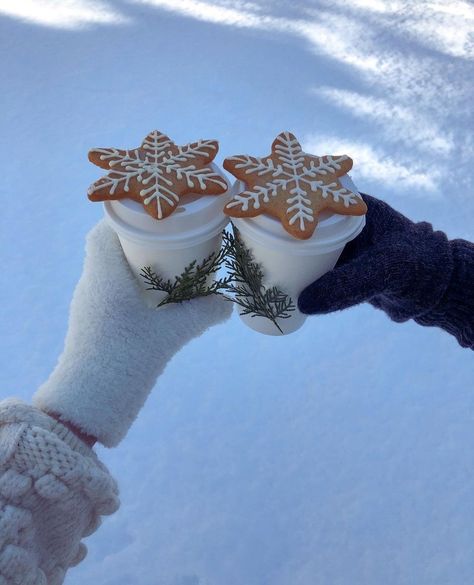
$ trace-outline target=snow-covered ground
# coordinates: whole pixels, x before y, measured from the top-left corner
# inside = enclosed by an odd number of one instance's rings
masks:
[[[1,162],[0,266],[1,394],[28,397],[49,374],[62,347],[71,295],[81,271],[85,235],[101,216],[101,205],[88,203],[85,189],[99,175],[85,155],[91,146],[135,146],[150,129],[158,128],[182,143],[202,137],[220,139],[219,160],[236,153],[266,154],[276,133],[291,129],[310,152],[344,152],[355,159],[354,179],[359,188],[384,199],[413,219],[430,221],[453,237],[474,238],[472,99],[474,9],[464,0],[361,0],[255,1],[159,0],[15,0],[0,0]],[[89,556],[67,576],[66,584],[148,585],[465,585],[474,575],[473,355],[445,332],[408,323],[398,325],[367,305],[341,313],[309,319],[303,329],[285,338],[267,338],[244,328],[237,316],[191,344],[172,360],[127,438],[116,450],[97,449],[121,484],[123,508],[88,539]]]

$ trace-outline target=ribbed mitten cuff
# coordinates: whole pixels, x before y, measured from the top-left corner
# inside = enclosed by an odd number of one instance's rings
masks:
[[[444,294],[437,305],[422,315],[415,318],[416,322],[422,325],[440,327],[455,336],[461,346],[474,349],[474,244],[461,239],[450,241],[450,247],[453,259],[453,267],[449,284]]]

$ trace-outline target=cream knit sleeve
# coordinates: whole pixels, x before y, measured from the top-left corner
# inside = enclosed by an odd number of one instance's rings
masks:
[[[119,508],[118,489],[115,481],[93,451],[61,424],[41,411],[14,398],[0,402],[0,585],[60,585],[69,567],[76,565],[85,557],[87,550],[81,539],[95,531],[100,523],[100,516],[111,514]]]

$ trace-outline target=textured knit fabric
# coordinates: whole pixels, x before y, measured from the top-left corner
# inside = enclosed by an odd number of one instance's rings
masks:
[[[81,539],[95,531],[100,523],[100,516],[114,513],[119,506],[117,485],[106,468],[98,459],[95,453],[60,423],[34,407],[30,406],[15,398],[11,398],[0,402],[0,585],[61,585],[68,568],[77,564],[85,557],[87,550]]]
[[[385,203],[368,195],[362,194],[368,208],[365,227],[361,234],[346,246],[335,268],[306,288],[301,294],[298,301],[299,310],[307,314],[321,314],[343,309],[367,301],[387,314],[393,321],[402,322],[411,319],[422,325],[440,327],[454,336],[461,346],[474,349],[474,244],[461,239],[449,241],[444,233],[433,230],[431,224],[424,222],[414,223]]]
[[[205,332],[208,328],[229,318],[232,311],[232,303],[214,295],[164,307],[157,310],[148,307],[144,301],[137,281],[126,261],[117,236],[103,219],[88,235],[83,273],[75,290],[70,308],[69,325],[63,352],[53,373],[34,395],[33,404],[45,411],[59,416],[61,420],[71,422],[106,446],[115,446],[123,438],[139,412],[158,377],[174,354],[188,342]]]

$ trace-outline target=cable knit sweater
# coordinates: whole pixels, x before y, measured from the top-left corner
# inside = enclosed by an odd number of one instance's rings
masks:
[[[60,423],[38,409],[13,398],[0,401],[0,585],[61,585],[68,568],[77,564],[85,557],[87,550],[81,539],[95,531],[100,523],[100,516],[115,512],[119,505],[117,485],[106,468],[98,459],[96,454]]]

